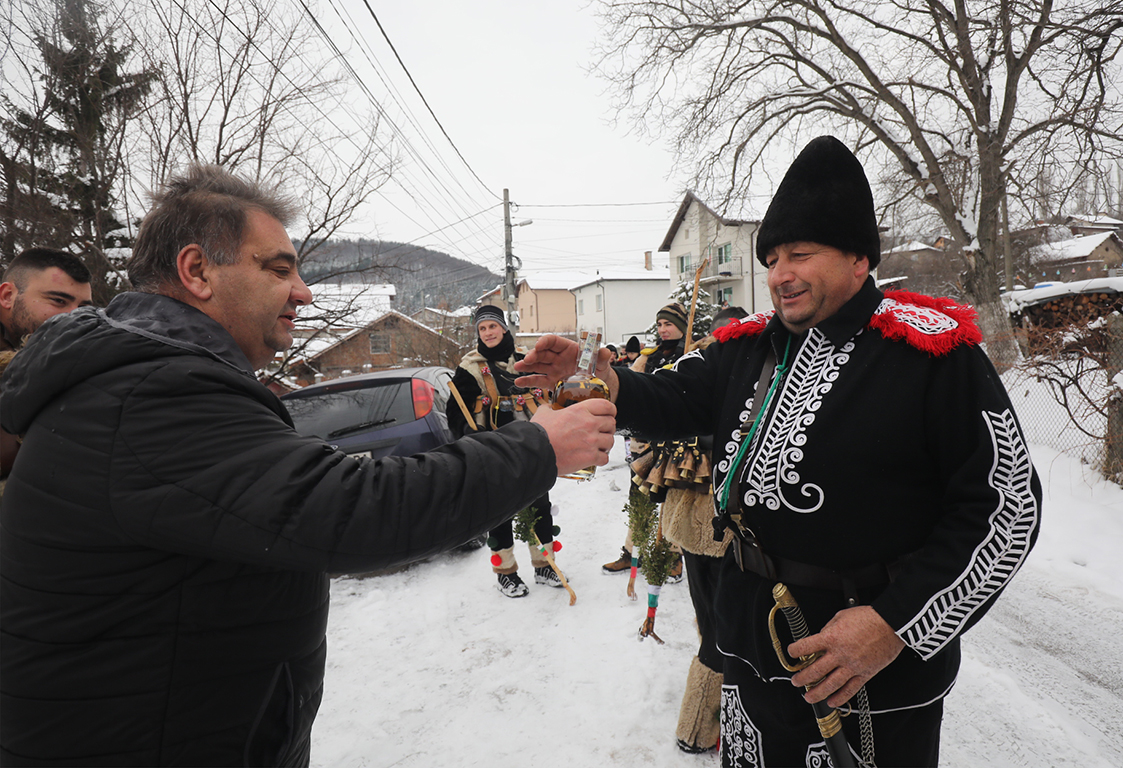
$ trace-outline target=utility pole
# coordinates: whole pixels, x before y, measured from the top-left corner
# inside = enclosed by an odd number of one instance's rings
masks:
[[[508,325],[513,337],[517,336],[519,328],[519,319],[516,288],[517,272],[522,263],[513,253],[512,225],[510,211],[509,191],[506,187],[503,191],[504,226],[505,277],[503,291],[503,297],[508,320]],[[519,222],[518,226],[529,224],[530,220],[523,222]]]

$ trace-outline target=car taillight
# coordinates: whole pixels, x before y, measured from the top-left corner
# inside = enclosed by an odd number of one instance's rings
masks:
[[[412,392],[413,406],[416,419],[420,419],[430,413],[433,408],[433,398],[434,390],[432,386],[423,380],[417,379],[412,379]]]

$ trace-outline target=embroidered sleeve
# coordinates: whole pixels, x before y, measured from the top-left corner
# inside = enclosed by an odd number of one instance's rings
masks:
[[[958,358],[978,361],[971,371],[945,378],[928,401],[932,422],[941,425],[933,431],[935,447],[945,479],[942,516],[923,548],[904,565],[899,578],[872,604],[900,637],[924,659],[929,659],[980,618],[1024,562],[1035,541],[1039,529],[1041,488],[1012,406],[995,373],[978,350],[965,350]],[[957,408],[957,403],[973,403],[973,407]]]

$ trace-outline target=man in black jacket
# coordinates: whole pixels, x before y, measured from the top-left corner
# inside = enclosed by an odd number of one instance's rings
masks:
[[[92,299],[89,270],[76,255],[56,249],[37,247],[24,250],[9,263],[0,283],[0,379],[10,359],[23,343],[24,338],[34,332],[47,320],[55,315],[67,313],[81,306],[92,305]],[[0,429],[0,481],[7,477],[19,448],[19,443],[14,436]]]
[[[346,456],[319,440],[298,437],[282,404],[253,374],[289,345],[298,308],[312,300],[284,225],[291,215],[289,204],[215,167],[196,167],[170,183],[142,224],[128,270],[137,292],[118,295],[105,310],[81,309],[40,329],[8,368],[4,380],[3,428],[25,437],[0,508],[0,762],[6,765],[308,765],[311,728],[322,694],[329,572],[367,571],[407,562],[456,546],[506,519],[550,488],[558,475],[605,461],[613,442],[614,408],[604,400],[561,411],[543,409],[535,420],[464,439],[425,455],[376,461]]]
[[[719,528],[731,527],[735,534],[722,565],[715,603],[718,648],[723,656],[721,746],[723,766],[826,765],[827,751],[808,701],[854,708],[841,725],[853,752],[881,765],[915,766],[936,764],[943,702],[959,670],[959,637],[987,611],[1024,561],[1037,538],[1042,491],[1007,393],[982,350],[973,312],[946,299],[879,291],[868,271],[879,263],[880,245],[871,191],[859,161],[834,137],[819,137],[796,158],[773,198],[757,235],[757,257],[765,265],[774,308],[717,331],[717,343],[679,358],[674,369],[647,376],[599,364],[624,428],[640,429],[658,439],[703,432],[715,435],[714,498]],[[821,655],[796,675],[781,666],[769,637],[767,619],[776,583],[784,583],[802,607],[812,636],[786,646],[792,657]],[[525,359],[524,368],[555,379],[573,367],[574,349],[563,340],[545,336]],[[533,387],[534,375],[517,380]]]

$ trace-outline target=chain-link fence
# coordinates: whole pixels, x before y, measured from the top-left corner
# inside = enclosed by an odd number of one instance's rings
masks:
[[[1002,377],[1028,440],[1077,457],[1108,478],[1123,485],[1123,373],[1123,316],[1116,314],[1079,327],[1055,328],[1028,334],[1022,339],[1025,357],[1003,373]]]

